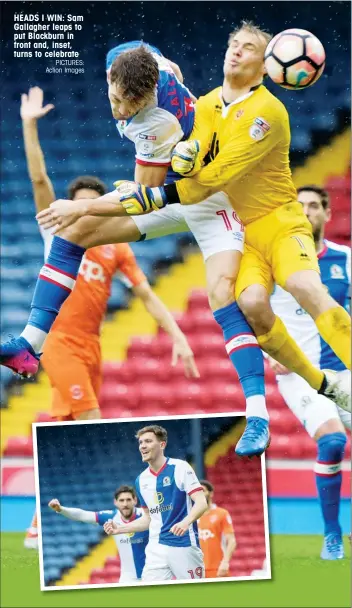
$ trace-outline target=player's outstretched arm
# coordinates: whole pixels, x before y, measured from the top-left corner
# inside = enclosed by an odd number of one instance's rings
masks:
[[[82,217],[89,216],[115,217],[129,215],[120,202],[120,195],[118,190],[113,191],[95,199],[82,199],[75,201],[60,199],[52,203],[49,208],[45,209],[37,214],[36,218],[39,225],[44,229],[55,228],[52,233],[55,234],[64,228],[74,223]]]
[[[228,533],[222,535],[223,541],[223,553],[224,555],[217,572],[217,577],[223,577],[227,576],[229,571],[231,558],[236,548],[236,539],[234,533]]]
[[[47,174],[44,156],[39,141],[37,121],[44,116],[55,107],[51,104],[43,105],[43,90],[37,86],[29,89],[28,94],[21,95],[21,104],[20,113],[22,121],[24,143],[27,165],[30,178],[32,183],[33,191],[37,212],[47,208],[56,198],[52,183]]]
[[[150,525],[150,518],[149,511],[145,508],[142,516],[132,522],[122,525],[117,525],[111,518],[106,522],[103,527],[106,534],[109,535],[130,534],[131,533],[142,532],[148,530]]]
[[[190,525],[201,517],[208,507],[204,492],[201,488],[197,491],[191,494],[191,498],[193,502],[192,508],[186,518],[179,522],[175,524],[171,527],[170,532],[177,536],[183,536],[187,531]]]
[[[173,342],[172,365],[175,366],[180,357],[184,366],[185,374],[187,378],[198,378],[200,375],[195,362],[193,353],[185,335],[181,330],[170,312],[160,298],[156,295],[147,281],[144,282],[134,287],[132,290],[136,296],[140,298],[149,314],[154,318],[158,325],[164,329],[168,334]]]
[[[58,499],[53,499],[49,502],[48,506],[57,513],[69,519],[76,521],[80,521],[84,523],[88,523],[97,524],[95,512],[91,511],[81,510],[83,509],[65,507],[61,505]]]

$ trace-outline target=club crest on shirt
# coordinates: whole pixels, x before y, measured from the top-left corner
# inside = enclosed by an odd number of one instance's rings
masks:
[[[163,487],[168,486],[172,485],[171,484],[171,482],[170,477],[166,476],[165,478],[164,476],[163,483]]]
[[[124,135],[124,131],[127,125],[127,120],[120,120],[116,123],[116,127],[121,137],[125,136]]]
[[[239,109],[235,115],[235,118],[238,119],[244,114],[244,110],[242,109],[240,109],[240,111]]]
[[[336,264],[333,264],[330,268],[330,274],[332,279],[343,279],[344,277],[344,272],[342,267]]]

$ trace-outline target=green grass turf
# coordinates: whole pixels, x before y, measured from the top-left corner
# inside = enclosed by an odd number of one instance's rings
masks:
[[[316,536],[273,536],[271,539],[272,581],[193,584],[157,587],[39,592],[38,552],[23,549],[23,533],[3,533],[1,543],[1,608],[29,608],[50,607],[85,608],[90,607],[139,608],[161,606],[168,608],[210,607],[263,608],[312,608],[347,608],[350,604],[350,548],[346,540],[345,548],[348,559],[336,562],[324,562],[318,558],[321,547],[321,538]]]

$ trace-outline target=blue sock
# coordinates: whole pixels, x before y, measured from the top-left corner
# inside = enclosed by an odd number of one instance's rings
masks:
[[[245,396],[247,401],[247,417],[256,415],[261,417],[268,418],[265,403],[265,395],[264,366],[263,355],[253,331],[246,320],[237,303],[233,303],[214,312],[214,317],[217,322],[222,328],[225,341],[225,347],[230,359],[236,370]]]
[[[58,236],[54,236],[49,255],[39,274],[31,306],[31,311],[27,326],[25,331],[22,335],[34,346],[29,336],[35,335],[33,328],[40,330],[41,334],[47,334],[55,320],[60,308],[73,289],[85,249]],[[36,349],[38,349],[38,342],[34,339]]]
[[[324,531],[325,535],[332,533],[341,532],[338,519],[339,515],[341,484],[342,484],[341,463],[343,458],[346,441],[346,437],[344,433],[340,432],[335,432],[321,437],[317,442],[318,449],[317,460],[315,466],[316,482],[324,524]]]

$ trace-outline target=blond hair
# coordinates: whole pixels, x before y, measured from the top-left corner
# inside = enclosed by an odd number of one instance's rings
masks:
[[[233,39],[240,31],[244,30],[248,32],[264,39],[267,46],[273,36],[267,31],[262,29],[251,21],[242,20],[241,24],[231,32],[229,36],[228,43],[230,45]]]

